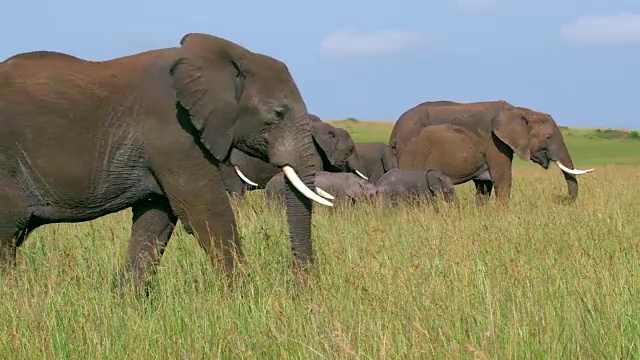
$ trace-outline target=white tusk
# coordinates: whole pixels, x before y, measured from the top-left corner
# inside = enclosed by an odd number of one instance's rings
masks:
[[[361,171],[355,170],[355,173],[362,178],[366,180],[368,180],[368,177],[367,177],[360,172]]]
[[[565,172],[571,174],[576,175],[580,175],[585,174],[594,170],[593,168],[591,169],[584,170],[572,169],[568,168],[561,163],[560,161],[556,160],[555,162],[560,169]]]
[[[287,165],[282,168],[285,175],[296,189],[309,199],[317,202],[323,205],[329,206],[333,206],[333,204],[312,191],[302,182],[292,167]]]
[[[335,197],[318,187],[316,187],[316,192],[321,196],[327,199],[331,200],[335,199]]]
[[[238,167],[239,166],[234,166],[234,168],[239,177],[244,181],[250,185],[255,186],[259,186],[258,184],[250,180],[242,173]]]

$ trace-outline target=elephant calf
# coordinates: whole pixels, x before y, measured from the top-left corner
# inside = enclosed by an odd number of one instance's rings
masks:
[[[372,198],[376,192],[376,186],[370,182],[353,173],[318,171],[315,175],[315,182],[316,190],[320,195],[332,200],[335,195],[335,203],[354,203],[357,199],[368,198]],[[285,181],[283,173],[279,173],[270,179],[265,188],[265,194],[267,201],[284,203],[285,187]]]
[[[376,185],[378,196],[390,201],[394,205],[400,198],[425,197],[431,201],[436,196],[442,195],[445,201],[452,203],[458,202],[453,183],[451,179],[438,170],[431,169],[427,170],[418,170],[392,169],[381,176]]]

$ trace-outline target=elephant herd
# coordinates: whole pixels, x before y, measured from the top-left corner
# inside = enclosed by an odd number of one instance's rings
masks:
[[[393,149],[386,144],[378,142],[355,143],[347,131],[322,122],[318,116],[310,114],[311,130],[316,155],[314,164],[315,176],[314,185],[316,193],[328,200],[351,203],[359,199],[371,199],[384,196],[394,203],[405,195],[412,196],[426,196],[429,200],[440,194],[448,201],[456,201],[453,185],[448,177],[436,170],[400,170]],[[223,181],[229,195],[242,197],[246,191],[264,189],[268,201],[285,203],[286,183],[284,172],[267,162],[238,150],[232,149],[228,160],[221,165]]]
[[[461,103],[447,101],[425,102],[405,112],[396,123],[388,143],[354,143],[347,132],[323,122],[309,112],[297,86],[286,65],[278,59],[252,51],[230,41],[208,34],[188,33],[176,47],[158,49],[104,61],[90,61],[55,51],[36,51],[17,54],[0,63],[0,266],[5,273],[16,268],[16,250],[33,230],[45,224],[82,222],[130,208],[132,212],[132,228],[124,267],[117,277],[120,286],[128,284],[143,288],[152,277],[179,219],[191,235],[195,236],[216,267],[229,277],[247,266],[229,196],[263,187],[269,198],[285,203],[291,247],[296,260],[296,273],[305,280],[314,261],[311,233],[313,202],[332,207],[332,200],[385,195],[396,197],[407,193],[434,196],[440,194],[448,201],[456,201],[453,185],[474,180],[478,198],[487,199],[494,187],[497,199],[509,198],[513,154],[547,168],[552,161],[562,169],[572,200],[579,194],[576,176],[592,170],[576,170],[557,126],[550,115],[511,105],[505,101]]]

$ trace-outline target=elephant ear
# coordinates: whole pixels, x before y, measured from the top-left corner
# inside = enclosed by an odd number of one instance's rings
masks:
[[[432,194],[436,195],[439,193],[443,193],[446,185],[441,172],[433,169],[428,169],[426,175],[426,179],[427,185]]]
[[[529,141],[529,128],[527,123],[520,113],[515,110],[504,110],[498,112],[492,121],[493,132],[499,139],[510,147],[521,159],[526,161],[530,160],[530,150],[528,145]],[[511,111],[515,111],[515,113],[510,113]]]
[[[382,161],[384,172],[388,172],[388,171],[393,169],[398,168],[398,163],[394,150],[390,146],[386,145],[385,144],[383,154]]]
[[[242,59],[248,55],[249,51],[232,42],[213,36],[205,34],[190,33],[184,36],[181,41],[181,56],[172,66],[170,70],[178,103],[189,113],[189,118],[192,125],[198,133],[202,143],[212,154],[219,161],[226,159],[233,144],[234,128],[238,115],[238,104],[244,78],[242,67]]]
[[[312,132],[313,138],[316,143],[320,148],[325,155],[327,160],[333,165],[335,166],[337,161],[336,156],[338,148],[339,141],[339,137],[337,133],[337,129],[334,128],[330,125],[320,122],[313,122],[312,125]]]
[[[309,114],[309,120],[313,123],[322,123],[322,121],[318,116],[313,114]]]

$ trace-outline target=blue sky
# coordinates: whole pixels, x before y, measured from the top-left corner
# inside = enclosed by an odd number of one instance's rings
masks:
[[[35,50],[55,50],[94,60],[106,59],[159,47],[176,46],[184,33],[203,32],[225,37],[255,51],[268,54],[286,62],[300,88],[310,111],[326,119],[350,117],[395,121],[405,110],[423,101],[444,99],[465,102],[504,99],[514,104],[550,113],[563,126],[640,127],[640,120],[635,110],[640,94],[640,0],[451,0],[434,1],[402,0],[387,1],[347,0],[299,1],[285,0],[225,2],[212,0],[171,2],[159,0],[113,0],[96,3],[84,0],[19,0],[4,5],[0,32],[4,34],[0,54],[2,59],[19,52]]]

